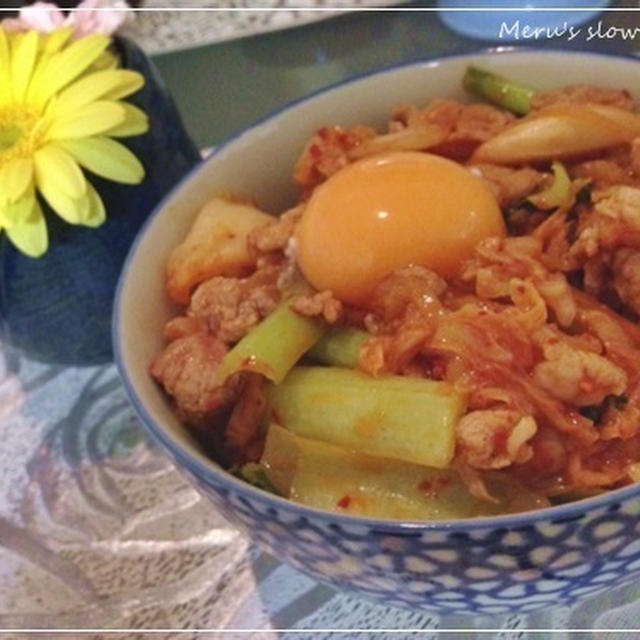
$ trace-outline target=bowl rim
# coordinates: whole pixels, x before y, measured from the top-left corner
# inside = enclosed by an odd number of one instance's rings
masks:
[[[533,47],[508,45],[487,47],[471,52],[438,55],[378,68],[352,76],[285,103],[228,137],[185,174],[151,212],[139,230],[132,243],[122,267],[115,292],[111,323],[111,333],[114,361],[128,398],[152,439],[178,464],[181,472],[188,471],[207,487],[218,487],[237,494],[244,500],[258,500],[270,511],[283,510],[289,515],[311,521],[321,521],[328,525],[347,530],[356,527],[365,527],[385,534],[418,535],[421,531],[438,532],[468,532],[491,529],[511,529],[540,524],[575,520],[597,510],[615,510],[621,502],[640,496],[640,483],[612,490],[599,495],[555,506],[517,513],[449,520],[417,521],[392,520],[337,513],[307,506],[258,488],[226,471],[213,460],[205,463],[189,453],[147,411],[124,364],[125,359],[120,333],[122,310],[122,295],[131,265],[148,228],[184,184],[200,173],[209,162],[244,135],[262,126],[278,116],[318,97],[374,76],[379,76],[405,69],[438,66],[451,60],[472,59],[489,55],[504,55],[516,57],[533,53],[543,58],[562,56],[585,56],[599,59],[622,60],[640,65],[640,60],[629,54],[561,49],[540,49]]]

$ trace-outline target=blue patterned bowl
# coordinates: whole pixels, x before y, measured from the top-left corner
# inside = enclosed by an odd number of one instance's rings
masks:
[[[568,80],[635,89],[640,63],[630,60],[584,54],[518,51],[456,57],[395,68],[350,81],[293,104],[226,143],[176,187],[143,227],[126,261],[117,292],[113,326],[114,350],[119,370],[136,409],[153,437],[218,508],[275,556],[318,579],[391,604],[440,612],[492,614],[540,609],[586,597],[640,577],[640,487],[634,486],[571,504],[523,514],[452,522],[391,522],[331,514],[297,505],[244,484],[209,460],[172,413],[169,403],[147,373],[149,364],[163,346],[162,326],[175,311],[167,300],[164,285],[166,256],[183,236],[199,207],[217,192],[234,192],[253,196],[261,206],[274,212],[283,210],[293,197],[290,170],[305,141],[316,128],[330,123],[383,125],[393,104],[403,101],[422,103],[435,96],[462,98],[460,83],[466,65],[474,63],[545,90],[562,85]]]

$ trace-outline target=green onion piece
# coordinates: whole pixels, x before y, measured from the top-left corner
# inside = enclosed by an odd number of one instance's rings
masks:
[[[553,178],[551,184],[543,190],[528,197],[527,200],[539,209],[546,210],[554,209],[569,203],[572,197],[571,180],[563,164],[555,160],[551,166],[553,174]]]
[[[524,87],[491,72],[469,66],[463,78],[463,85],[464,89],[479,96],[496,105],[512,112],[517,115],[525,115],[531,110],[531,99],[535,92],[531,89]]]
[[[252,462],[243,464],[237,471],[236,475],[250,484],[256,487],[272,493],[277,493],[277,492],[273,485],[269,480],[265,469],[262,465]]]
[[[267,393],[272,420],[301,436],[336,444],[374,456],[386,457],[438,468],[446,468],[454,456],[454,427],[464,408],[463,399],[446,383],[416,378],[393,376],[374,378],[353,370],[336,367],[295,367],[280,385],[268,385]]]
[[[545,507],[549,503],[528,491],[511,478],[487,473],[485,477],[489,491],[496,499],[495,503],[483,501],[473,497],[454,469],[440,470],[390,459],[369,456],[334,445],[301,437],[275,424],[270,424],[263,454],[260,462],[270,483],[278,487],[279,494],[311,507],[358,516],[418,521],[458,519]]]
[[[333,328],[328,330],[310,350],[307,354],[310,358],[317,362],[325,365],[352,368],[356,368],[358,364],[360,350],[365,341],[371,336],[364,331],[353,328]]]
[[[222,361],[216,373],[216,383],[223,384],[231,375],[241,371],[249,371],[259,373],[276,384],[280,383],[305,352],[319,340],[325,329],[320,321],[299,314],[292,310],[289,302],[283,302],[258,325],[254,328],[230,350]]]

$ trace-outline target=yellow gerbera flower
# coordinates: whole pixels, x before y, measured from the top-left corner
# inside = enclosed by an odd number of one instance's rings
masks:
[[[113,181],[130,184],[140,183],[144,176],[144,169],[136,157],[114,138],[142,134],[149,128],[145,113],[121,99],[138,90],[144,83],[144,77],[136,72],[116,68],[115,59],[106,51],[111,39],[101,35],[91,35],[71,42],[71,29],[60,29],[46,35],[37,32],[7,33],[0,25],[0,231],[4,230],[13,244],[25,254],[35,257],[42,255],[48,247],[47,226],[36,193],[40,193],[52,210],[69,223],[97,227],[105,220],[105,210],[101,198],[86,178],[81,168]]]

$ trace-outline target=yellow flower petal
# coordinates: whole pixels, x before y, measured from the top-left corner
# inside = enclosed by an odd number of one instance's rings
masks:
[[[106,135],[112,137],[129,137],[142,134],[147,132],[149,127],[148,119],[146,115],[143,111],[131,104],[124,102],[119,104],[125,109],[125,117],[123,122],[103,132]]]
[[[35,153],[34,158],[38,188],[43,183],[50,183],[55,184],[55,189],[59,190],[71,199],[77,199],[84,196],[86,192],[86,180],[82,171],[75,160],[65,151],[53,145],[47,145]]]
[[[122,103],[106,101],[97,101],[86,105],[55,119],[46,135],[49,140],[55,140],[86,137],[101,134],[125,122],[126,111]]]
[[[60,114],[76,109],[99,99],[116,100],[131,94],[143,86],[144,82],[143,76],[137,72],[125,70],[108,70],[93,73],[77,81],[60,93],[49,111],[53,114]]]
[[[38,188],[40,192],[53,211],[69,224],[82,224],[87,218],[89,213],[90,203],[89,196],[86,194],[82,197],[78,199],[72,199],[57,187],[54,182],[46,181],[38,184]]]
[[[46,224],[42,210],[40,206],[34,198],[32,209],[29,216],[24,220],[5,226],[5,230],[11,242],[21,251],[27,255],[34,258],[39,257],[45,253],[48,247],[48,236]]]
[[[93,64],[91,68],[94,71],[113,69],[118,68],[118,58],[112,53],[108,50],[105,50],[96,60]]]
[[[87,184],[87,193],[81,198],[73,201],[54,189],[52,192],[42,193],[47,201],[57,214],[70,224],[86,226],[94,228],[100,226],[106,219],[106,211],[102,200],[92,185]]]
[[[41,109],[44,103],[39,98],[46,86],[43,82],[43,78],[47,75],[52,56],[56,53],[66,44],[73,32],[73,28],[68,27],[58,29],[43,37],[44,44],[41,49],[26,96],[26,101],[35,107]]]
[[[113,181],[129,184],[139,184],[144,177],[144,167],[132,152],[120,143],[105,137],[95,137],[74,140],[58,141],[57,144],[71,154],[81,166],[98,175]]]
[[[5,226],[26,220],[30,215],[34,205],[35,196],[35,192],[33,188],[29,188],[24,195],[13,203],[6,201],[1,205],[2,215],[0,222],[4,220]]]
[[[8,103],[11,99],[11,83],[9,82],[10,66],[9,43],[5,32],[0,25],[0,105]]]
[[[95,189],[89,184],[87,191],[87,197],[89,201],[89,211],[83,223],[86,226],[94,228],[103,224],[106,219],[106,212],[103,201]]]
[[[110,71],[120,74],[120,83],[104,95],[104,99],[113,100],[120,100],[136,92],[144,86],[145,80],[143,75],[138,72],[129,70],[120,70],[114,71]]]
[[[33,173],[33,162],[31,158],[17,158],[6,165],[0,172],[0,194],[10,203],[15,203],[24,193],[32,181]]]
[[[108,46],[110,40],[107,36],[99,35],[90,35],[77,40],[54,55],[51,59],[47,69],[47,73],[41,78],[42,92],[39,97],[43,102],[47,100],[83,73],[98,59]]]
[[[73,33],[73,27],[62,27],[53,31],[45,37],[45,43],[43,48],[43,52],[48,55],[51,55],[57,52],[66,44]]]
[[[19,102],[23,101],[32,76],[36,60],[39,41],[39,34],[35,31],[28,31],[20,38],[15,41],[11,53],[11,75],[13,99]]]

